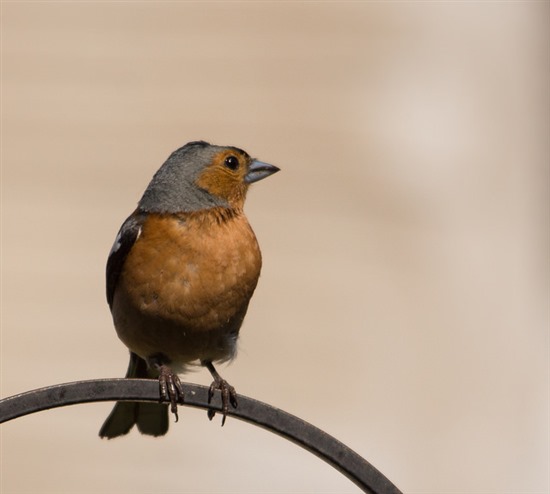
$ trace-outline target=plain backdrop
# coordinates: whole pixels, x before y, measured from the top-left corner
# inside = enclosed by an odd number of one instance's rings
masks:
[[[56,383],[124,375],[128,352],[115,335],[104,293],[104,263],[120,224],[132,210],[154,172],[174,149],[193,139],[235,145],[283,170],[251,188],[245,209],[263,248],[264,270],[243,327],[238,359],[220,371],[240,392],[293,413],[332,434],[368,459],[407,494],[544,494],[549,490],[548,180],[549,144],[549,2],[1,2],[1,170],[2,200],[1,393],[3,397]],[[109,442],[96,436],[111,403],[67,407],[27,416],[1,426],[1,494],[68,493],[358,493],[358,488],[324,462],[278,437],[235,420],[208,422],[205,412],[185,407],[166,438],[152,439],[135,433]],[[210,384],[207,371],[185,375],[187,381]]]

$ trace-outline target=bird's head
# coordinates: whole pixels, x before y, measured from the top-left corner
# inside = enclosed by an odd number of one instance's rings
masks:
[[[203,141],[193,141],[174,151],[153,177],[139,203],[139,208],[146,212],[168,213],[189,212],[219,207],[224,207],[238,210],[242,209],[249,185],[279,171],[277,167],[254,159],[241,149],[230,146],[216,146]]]

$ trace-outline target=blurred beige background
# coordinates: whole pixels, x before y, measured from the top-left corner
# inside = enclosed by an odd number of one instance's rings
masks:
[[[407,493],[547,493],[549,488],[549,412],[547,170],[549,155],[549,2],[506,2],[189,3],[179,2],[2,2],[2,307],[2,396],[74,380],[123,376],[128,353],[115,336],[104,295],[104,264],[118,227],[135,205],[150,178],[169,153],[187,141],[199,139],[242,147],[258,158],[279,165],[283,172],[252,187],[246,209],[262,246],[265,267],[243,328],[239,358],[221,372],[241,393],[268,402],[315,424],[359,452]],[[233,419],[222,429],[197,410],[185,408],[166,438],[155,440],[133,433],[119,441],[101,441],[96,435],[112,404],[104,403],[58,409],[18,419],[1,426],[1,494],[44,493],[355,493],[359,490],[331,467],[282,439]],[[209,384],[208,372],[185,376],[190,381]]]

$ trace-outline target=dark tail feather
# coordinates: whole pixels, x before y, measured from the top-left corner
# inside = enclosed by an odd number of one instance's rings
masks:
[[[100,437],[110,439],[127,434],[135,424],[141,433],[149,435],[158,436],[164,435],[168,430],[169,421],[168,418],[168,405],[164,404],[141,402],[117,402],[112,411],[104,423],[99,433]],[[127,373],[125,378],[151,378],[148,372],[146,362],[135,354],[130,352],[130,361]]]
[[[169,425],[168,405],[164,404],[150,403],[143,402],[137,404],[139,408],[136,417],[136,422],[138,430],[143,434],[155,436],[161,436],[167,433]]]
[[[139,407],[139,403],[131,402],[117,402],[110,414],[104,423],[99,433],[100,437],[109,439],[124,435],[129,432],[136,422]]]

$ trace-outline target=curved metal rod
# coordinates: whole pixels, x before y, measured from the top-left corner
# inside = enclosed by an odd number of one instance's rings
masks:
[[[333,466],[365,492],[372,494],[401,494],[399,490],[380,472],[368,462],[341,442],[314,426],[284,411],[245,396],[239,395],[239,406],[229,411],[228,415],[261,427],[281,436],[304,448]],[[99,379],[62,384],[31,391],[0,400],[0,423],[4,422],[32,413],[52,408],[82,403],[104,401],[159,401],[159,388],[157,380],[135,379]],[[184,405],[206,409],[221,410],[221,402],[219,393],[215,394],[211,404],[208,404],[208,387],[184,382]]]

